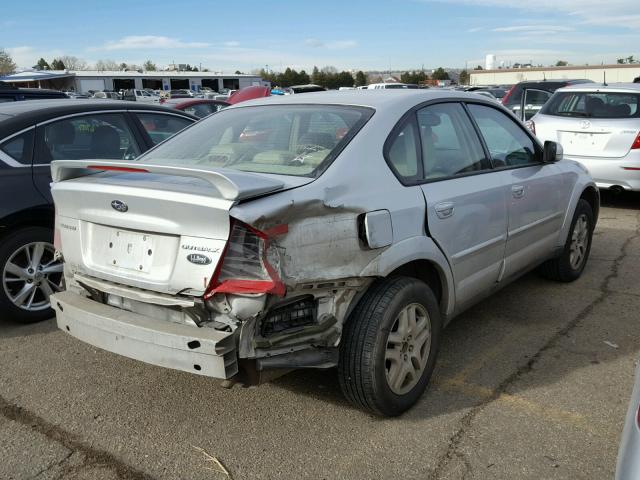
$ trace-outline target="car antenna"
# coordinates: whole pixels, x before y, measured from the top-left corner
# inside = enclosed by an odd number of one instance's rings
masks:
[[[603,74],[604,78],[603,82],[603,86],[608,86],[606,82],[606,71],[604,71]]]

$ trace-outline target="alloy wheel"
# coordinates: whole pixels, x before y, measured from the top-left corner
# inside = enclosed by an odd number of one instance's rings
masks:
[[[586,257],[586,255],[589,239],[589,223],[586,214],[581,214],[576,221],[573,229],[570,248],[569,262],[572,269],[577,270],[581,267],[582,263]]]
[[[413,389],[420,379],[428,361],[431,347],[431,322],[425,307],[417,303],[412,303],[403,308],[396,318],[388,335],[385,356],[385,367],[386,379],[389,387],[396,395],[404,395]]]
[[[41,311],[50,307],[49,295],[62,290],[63,282],[63,263],[55,257],[55,247],[48,242],[33,242],[22,246],[11,255],[4,266],[2,273],[2,283],[5,293],[13,304],[20,309],[28,311]]]

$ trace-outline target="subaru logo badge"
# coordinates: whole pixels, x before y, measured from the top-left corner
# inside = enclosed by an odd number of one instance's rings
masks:
[[[123,213],[128,211],[128,208],[127,204],[119,200],[114,200],[110,203],[113,209]]]
[[[586,120],[582,120],[580,123],[580,127],[583,129],[587,129],[591,127],[591,125],[590,121]]]
[[[198,265],[207,265],[211,263],[212,261],[208,256],[201,254],[194,253],[187,256],[187,260],[192,263]]]

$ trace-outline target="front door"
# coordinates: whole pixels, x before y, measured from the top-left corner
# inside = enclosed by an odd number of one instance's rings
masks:
[[[491,156],[493,164],[509,175],[509,193],[508,236],[506,245],[504,278],[517,275],[527,268],[547,258],[556,246],[564,214],[562,192],[562,179],[559,169],[556,165],[542,163],[542,150],[522,125],[498,109],[489,106],[472,104],[468,106],[481,132]]]

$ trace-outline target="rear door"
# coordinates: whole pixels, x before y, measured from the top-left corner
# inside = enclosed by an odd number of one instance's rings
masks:
[[[486,105],[470,104],[468,107],[483,137],[492,159],[493,165],[509,175],[510,181],[508,223],[508,233],[505,254],[505,265],[504,278],[516,275],[528,267],[548,257],[557,243],[567,200],[560,170],[557,165],[542,163],[542,152],[540,148],[523,126],[503,111]]]
[[[32,127],[24,131],[13,134],[0,140],[0,218],[5,218],[20,211],[39,206],[45,204],[44,199],[35,188],[32,178],[32,169],[31,165],[33,148],[34,128]],[[0,232],[2,232],[2,226],[0,222]]]
[[[132,128],[123,112],[96,112],[65,117],[51,120],[39,125],[36,132],[36,152],[33,163],[34,182],[39,191],[51,202],[50,186],[51,181],[50,162],[56,160],[106,159],[119,160],[131,160],[147,149],[136,137]]]
[[[518,116],[522,121],[530,120],[535,114],[539,112],[546,103],[551,97],[552,93],[548,91],[534,88],[525,88],[523,94],[521,108],[522,113]]]
[[[420,184],[426,201],[427,221],[427,231],[445,254],[453,272],[457,305],[462,308],[492,289],[498,280],[503,260],[507,227],[507,193],[509,186],[508,177],[505,173],[493,171],[476,131],[461,103],[441,103],[422,108],[418,111],[398,137],[399,146],[406,150],[405,145],[411,136],[417,137],[419,166],[415,173],[409,165],[399,164],[394,168],[406,175],[414,175]],[[394,145],[389,151],[390,156],[398,146]]]

